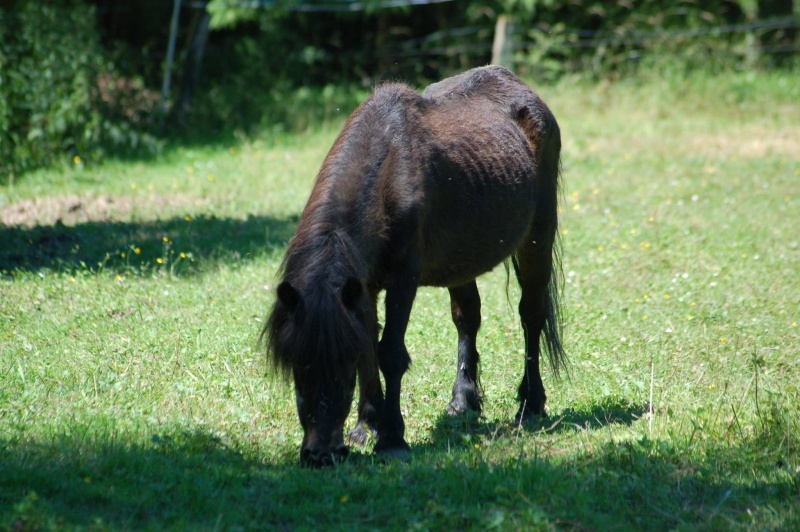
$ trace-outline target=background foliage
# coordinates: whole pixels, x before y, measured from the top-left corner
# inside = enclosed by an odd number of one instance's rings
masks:
[[[143,117],[127,116],[117,108],[127,89],[116,84],[111,63],[102,47],[94,8],[79,2],[33,2],[17,1],[0,8],[0,179],[31,168],[52,162],[60,157],[76,155],[88,159],[100,156],[104,148],[136,148],[142,140],[149,140],[141,126]]]
[[[98,64],[102,64],[102,55],[92,10],[79,4],[67,9],[27,2],[17,2],[9,8],[3,8],[0,14],[0,69],[2,80],[0,95],[0,129],[2,136],[0,147],[0,165],[7,166],[12,160],[10,171],[22,169],[49,161],[57,153],[85,146],[96,134],[97,125],[91,103],[91,92]],[[48,27],[50,31],[42,32],[42,27]]]
[[[174,82],[167,101],[167,130],[158,132],[159,97],[168,40],[172,3],[159,0],[81,0],[32,2],[11,0],[0,9],[0,181],[7,182],[28,169],[79,156],[85,163],[108,153],[119,155],[150,153],[159,148],[156,138],[205,141],[220,134],[251,134],[267,129],[303,130],[344,110],[348,113],[377,81],[397,79],[422,85],[456,71],[490,62],[496,17],[505,12],[513,16],[514,69],[543,83],[574,75],[598,79],[644,76],[671,71],[797,68],[797,19],[791,0],[736,1],[681,0],[677,2],[634,0],[473,0],[381,9],[381,0],[361,0],[362,11],[349,11],[351,2],[286,0],[243,4],[226,0],[212,0],[207,4],[186,1],[180,14]],[[780,27],[759,25],[762,18],[784,21]]]

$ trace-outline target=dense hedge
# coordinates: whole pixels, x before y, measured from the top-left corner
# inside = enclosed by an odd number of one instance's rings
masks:
[[[648,0],[620,0],[609,2],[593,0],[569,0],[547,3],[523,30],[521,51],[517,55],[520,66],[541,77],[552,78],[566,73],[579,72],[597,77],[619,76],[651,69],[667,62],[671,68],[711,70],[752,67],[748,62],[747,34],[736,27],[743,27],[747,17],[740,3],[733,0],[679,0],[668,2],[656,2]]]
[[[0,182],[6,182],[22,171],[50,163],[59,158],[78,157],[88,160],[99,156],[105,147],[130,149],[138,146],[147,136],[138,131],[135,122],[118,111],[119,96],[112,68],[101,47],[94,8],[77,1],[21,1],[5,2],[0,9]]]

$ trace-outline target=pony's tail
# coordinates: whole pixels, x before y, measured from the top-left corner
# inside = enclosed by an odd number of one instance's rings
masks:
[[[551,274],[544,298],[545,311],[544,342],[545,351],[554,374],[558,379],[561,370],[568,371],[567,364],[567,356],[561,344],[563,316],[560,304],[560,295],[563,289],[562,248],[561,233],[558,227],[558,206],[561,195],[561,145],[560,130],[555,118],[548,108],[546,115],[547,137],[540,150],[541,166],[545,174],[542,182],[546,198],[552,210],[553,230],[552,258]]]
[[[544,342],[545,351],[551,368],[556,378],[560,377],[561,369],[568,373],[567,355],[561,343],[563,315],[560,304],[560,295],[563,284],[563,273],[561,265],[561,240],[557,232],[553,247],[553,263],[550,280],[544,298],[545,311]]]
[[[544,335],[544,352],[548,362],[556,378],[560,378],[562,371],[568,372],[568,358],[561,341],[563,316],[560,305],[560,292],[563,285],[563,275],[560,258],[560,238],[556,236],[553,246],[553,262],[550,279],[544,295],[544,305],[545,321],[542,331]],[[518,259],[515,254],[511,259],[517,277],[519,277],[519,266]],[[527,341],[539,341],[539,338],[527,338]]]

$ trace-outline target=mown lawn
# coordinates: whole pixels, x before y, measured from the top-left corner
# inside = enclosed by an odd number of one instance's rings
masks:
[[[557,381],[546,371],[549,416],[532,425],[512,425],[523,360],[514,281],[507,301],[503,267],[479,280],[484,302],[480,339],[485,408],[482,418],[444,416],[455,371],[455,337],[446,290],[422,289],[417,299],[406,341],[414,363],[404,380],[403,407],[413,458],[409,463],[380,463],[365,448],[335,470],[311,471],[297,467],[301,434],[290,385],[271,377],[255,342],[272,297],[275,272],[317,170],[341,123],[299,135],[282,134],[205,146],[173,146],[157,160],[106,162],[100,166],[76,157],[67,167],[28,174],[0,192],[0,527],[16,530],[59,528],[116,529],[376,528],[509,529],[799,529],[800,519],[800,87],[791,75],[745,73],[595,85],[568,81],[539,90],[560,121],[564,141],[562,223],[566,326],[565,345],[571,361],[569,378]]]

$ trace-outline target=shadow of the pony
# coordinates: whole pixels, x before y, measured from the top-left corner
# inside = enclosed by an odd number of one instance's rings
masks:
[[[631,426],[634,422],[647,414],[647,405],[630,402],[626,399],[606,398],[586,408],[568,408],[558,413],[543,416],[521,423],[500,419],[488,420],[471,412],[454,417],[443,412],[436,420],[424,447],[435,449],[443,446],[467,448],[474,445],[480,437],[492,442],[515,437],[521,431],[528,433],[555,434],[567,433],[585,430],[594,430],[613,425]]]

